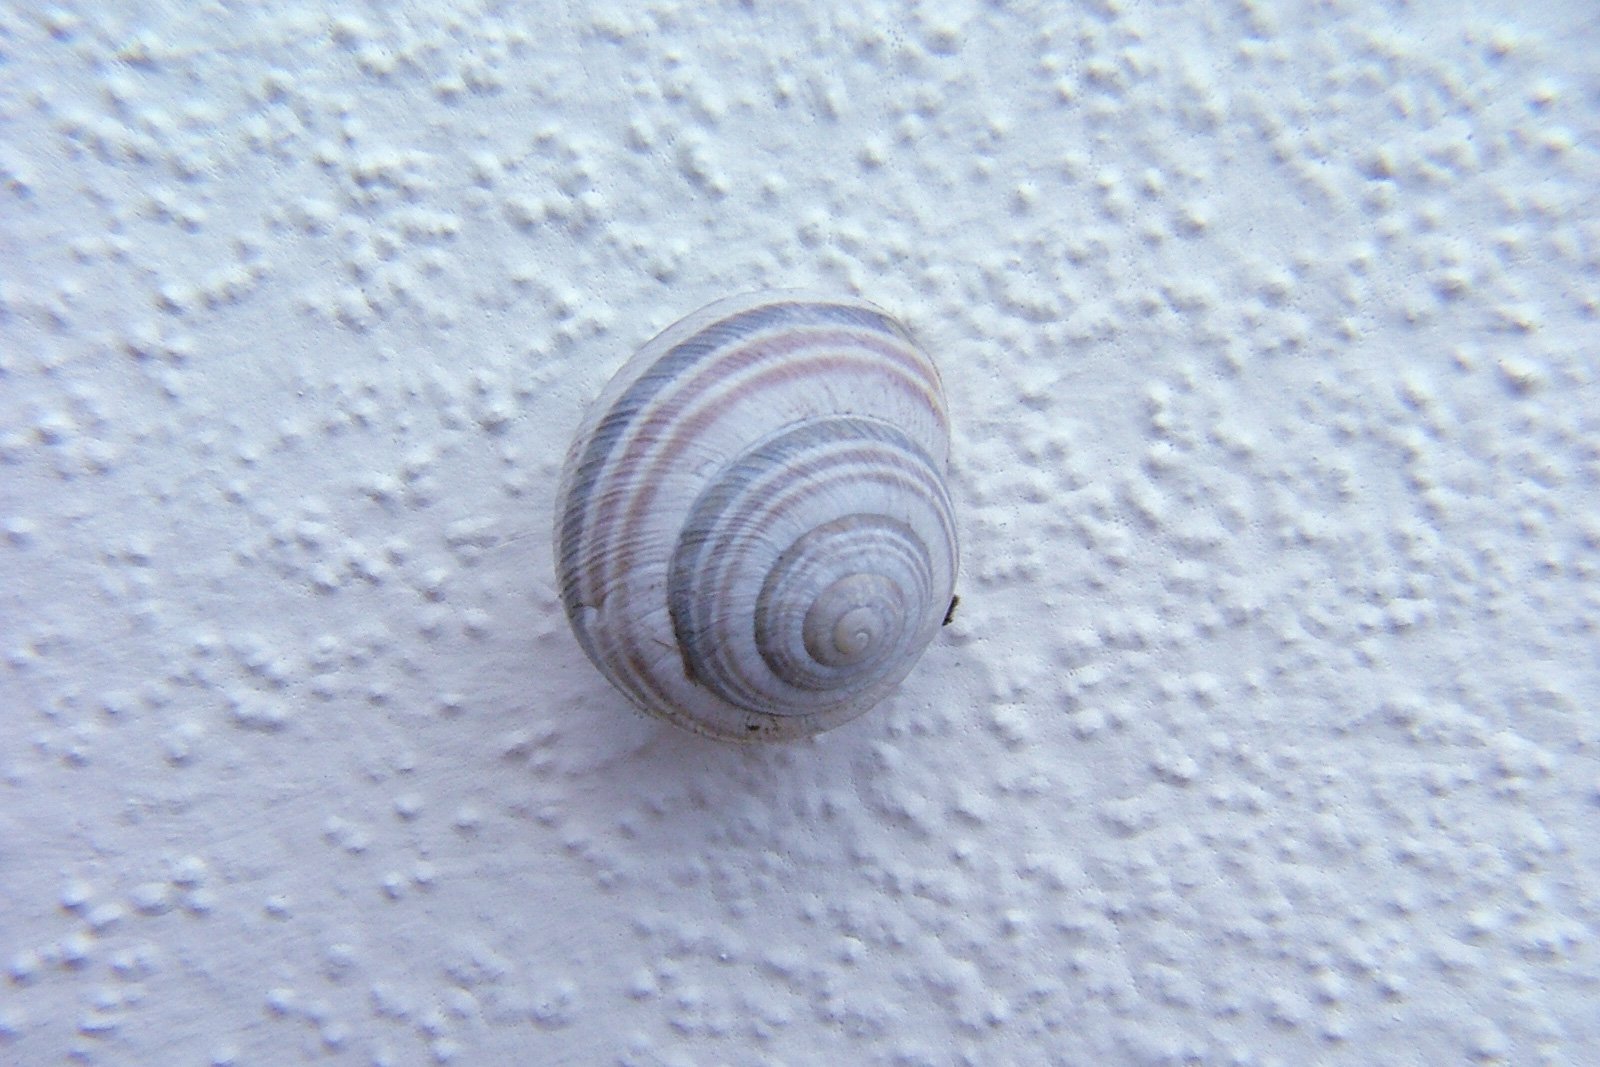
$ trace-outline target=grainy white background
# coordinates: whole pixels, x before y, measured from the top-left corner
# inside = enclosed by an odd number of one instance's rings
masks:
[[[1600,1035],[1600,24],[1589,2],[1377,3],[535,3],[63,3],[0,6],[0,1061],[22,1064],[768,1064],[1585,1064]],[[786,748],[728,748],[643,721],[584,662],[552,597],[549,529],[556,472],[585,402],[638,343],[709,298],[773,284],[853,289],[904,317],[940,362],[954,399],[954,475],[965,547],[960,613],[892,701],[845,729]]]

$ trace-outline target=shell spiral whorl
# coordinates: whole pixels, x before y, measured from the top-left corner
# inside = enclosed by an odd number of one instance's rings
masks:
[[[940,626],[952,594],[958,558],[954,522],[945,480],[949,427],[938,372],[898,322],[864,300],[778,292],[734,297],[696,311],[646,344],[612,379],[582,425],[566,461],[557,509],[556,567],[565,610],[580,645],[603,674],[640,709],[698,732],[729,740],[794,738],[825,730],[863,713],[903,679]]]

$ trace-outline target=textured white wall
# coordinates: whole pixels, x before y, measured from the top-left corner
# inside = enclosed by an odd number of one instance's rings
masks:
[[[260,5],[64,2],[0,10],[0,1061],[19,1064],[530,1063],[1588,1063],[1600,1036],[1600,29],[1591,3],[875,3],[856,13],[797,3]],[[680,314],[729,291],[783,284],[855,289],[905,318],[941,363],[954,399],[956,488],[965,549],[961,612],[896,697],[852,726],[798,745],[741,750],[673,732],[632,714],[582,657],[552,597],[549,528],[556,471],[584,404],[633,347]]]

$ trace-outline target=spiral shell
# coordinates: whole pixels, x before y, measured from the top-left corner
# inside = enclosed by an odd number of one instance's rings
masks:
[[[690,314],[645,345],[612,379],[587,417],[566,460],[557,512],[555,561],[564,608],[581,647],[603,674],[640,709],[692,730],[727,740],[782,739],[810,735],[843,723],[867,710],[905,677],[939,628],[951,599],[957,563],[956,534],[945,476],[949,430],[939,373],[901,324],[862,300],[778,292],[729,298]]]

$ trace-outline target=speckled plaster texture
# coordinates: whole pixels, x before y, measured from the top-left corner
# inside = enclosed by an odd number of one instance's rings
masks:
[[[1587,1064],[1600,1040],[1600,26],[1590,3],[644,3],[90,4],[0,7],[0,1062],[23,1064]],[[895,697],[858,722],[801,744],[743,749],[688,736],[632,713],[578,652],[551,587],[550,514],[560,461],[586,402],[634,347],[685,311],[730,292],[782,284],[855,290],[904,317],[943,366],[955,419],[953,484],[965,548],[958,614]]]

